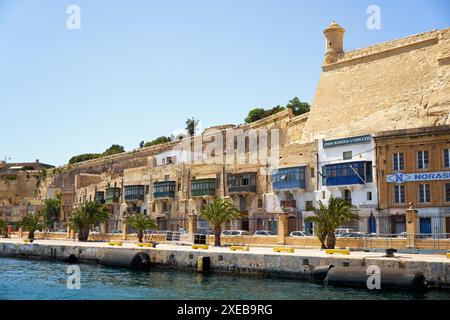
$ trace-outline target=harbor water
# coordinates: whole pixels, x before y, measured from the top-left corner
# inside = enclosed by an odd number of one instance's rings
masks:
[[[207,276],[189,272],[185,272],[156,268],[146,272],[135,271],[127,269],[103,267],[98,265],[80,264],[80,289],[69,289],[67,285],[68,279],[73,274],[67,274],[68,264],[47,261],[0,258],[0,300],[116,300],[120,299],[129,300],[158,300],[193,299],[197,300],[212,299],[293,300],[308,300],[312,299],[329,300],[381,300],[385,299],[394,300],[414,299],[419,300],[437,299],[442,300],[450,300],[450,292],[434,290],[426,293],[396,292],[372,291],[330,287],[306,281],[213,274]]]

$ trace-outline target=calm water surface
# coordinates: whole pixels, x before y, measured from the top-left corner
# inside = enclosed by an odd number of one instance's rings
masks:
[[[251,299],[260,300],[299,299],[305,300],[312,299],[338,300],[345,299],[443,299],[450,300],[450,292],[444,291],[433,291],[423,294],[392,292],[373,292],[362,290],[326,287],[318,284],[302,281],[271,279],[262,279],[250,277],[241,277],[226,275],[214,275],[204,276],[188,272],[177,272],[158,269],[154,269],[148,272],[140,272],[132,270],[80,264],[81,274],[81,290],[68,290],[66,284],[69,276],[66,272],[68,265],[56,262],[11,259],[7,258],[0,258],[0,299],[34,299],[44,300],[67,299],[99,299],[103,300],[126,299],[140,300],[145,299]]]

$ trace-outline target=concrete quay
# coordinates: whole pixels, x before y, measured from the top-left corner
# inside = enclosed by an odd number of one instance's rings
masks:
[[[19,239],[0,239],[0,257],[8,257],[62,261],[66,260],[71,256],[81,263],[102,263],[106,256],[133,256],[138,253],[145,253],[149,256],[151,265],[159,266],[174,269],[196,271],[199,257],[209,257],[212,272],[228,273],[237,275],[242,274],[265,276],[310,279],[315,268],[332,265],[336,267],[366,267],[375,265],[383,269],[413,271],[421,271],[432,288],[439,288],[450,289],[450,260],[444,255],[406,254],[396,254],[395,258],[383,257],[384,253],[353,251],[348,255],[327,255],[324,251],[316,249],[296,249],[294,253],[275,253],[272,248],[262,247],[250,247],[250,251],[232,251],[227,247],[215,247],[211,246],[207,249],[193,249],[189,246],[166,244],[158,244],[156,248],[140,248],[133,242],[124,242],[122,247],[110,246],[108,242],[81,242],[70,240],[36,240],[31,244]],[[116,266],[122,266],[118,262]]]

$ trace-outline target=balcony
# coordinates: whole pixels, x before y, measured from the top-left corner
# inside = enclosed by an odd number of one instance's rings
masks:
[[[176,186],[176,182],[174,181],[162,181],[160,182],[155,182],[154,185],[154,194],[153,194],[155,199],[174,198],[175,196]]]
[[[256,193],[256,177],[257,173],[253,172],[248,173],[230,174],[227,175],[227,185],[229,193]]]
[[[142,185],[133,185],[129,186],[125,186],[124,189],[124,195],[125,201],[143,201],[144,199],[145,191],[145,187]]]
[[[113,188],[107,188],[105,194],[105,203],[118,203],[120,200],[120,188],[115,187]]]
[[[331,186],[340,186],[370,183],[372,182],[372,161],[360,161],[358,162],[352,162],[335,164],[327,165],[322,168],[322,185]]]
[[[95,192],[94,201],[98,203],[103,204],[105,203],[105,192],[103,191],[97,191]]]
[[[284,201],[280,201],[280,207],[289,208],[296,208],[296,200],[282,200]]]
[[[191,189],[192,197],[209,196],[214,196],[216,193],[216,179],[212,178],[208,179],[191,180]]]
[[[286,190],[305,189],[306,187],[306,182],[305,175],[306,167],[294,167],[290,168],[284,168],[280,169],[273,174],[272,179],[272,185],[274,191],[282,190]]]

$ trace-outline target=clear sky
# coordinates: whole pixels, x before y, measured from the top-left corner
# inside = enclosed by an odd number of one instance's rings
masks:
[[[127,151],[136,148],[141,142],[185,128],[185,119],[192,116],[202,121],[203,127],[227,123],[242,123],[249,110],[255,107],[271,107],[286,103],[295,96],[311,104],[320,75],[325,45],[323,29],[334,19],[346,29],[344,48],[349,50],[435,29],[450,28],[450,0],[424,0],[293,1],[283,0],[159,0],[69,0],[0,0],[0,159],[11,158],[11,162],[32,161],[36,159],[55,165],[65,164],[71,156],[82,153],[101,152],[114,143],[124,145]],[[81,30],[70,30],[66,28],[67,6],[77,4],[81,10]],[[369,30],[366,26],[368,6],[375,4],[381,8],[381,30]]]

